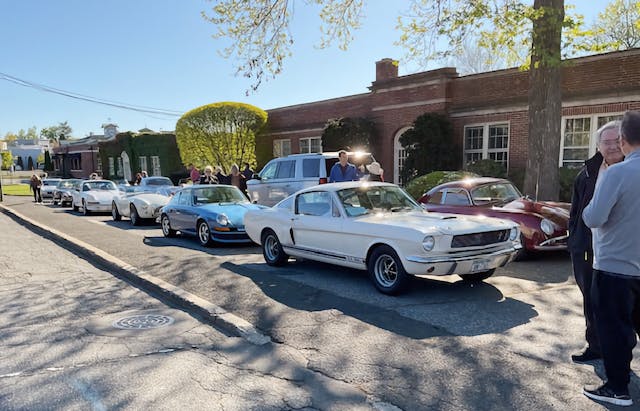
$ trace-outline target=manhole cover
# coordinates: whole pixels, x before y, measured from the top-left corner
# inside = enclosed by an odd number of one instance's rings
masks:
[[[113,327],[121,329],[148,329],[159,328],[170,325],[175,321],[172,317],[161,315],[152,314],[148,315],[138,315],[121,318],[113,322]]]

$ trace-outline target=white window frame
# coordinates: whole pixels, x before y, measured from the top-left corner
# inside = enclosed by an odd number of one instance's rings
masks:
[[[112,157],[108,157],[109,176],[115,176],[115,165],[114,158]]]
[[[299,141],[300,152],[301,154],[312,153],[321,153],[323,152],[322,143],[321,137],[306,137],[304,138],[300,138]],[[315,139],[318,143],[319,151],[312,151],[313,144],[312,143]],[[302,142],[304,141],[308,141],[308,148],[306,151],[302,149]]]
[[[148,166],[147,157],[145,156],[140,156],[139,159],[139,170],[142,171],[148,171]]]
[[[412,128],[411,126],[405,126],[397,131],[394,140],[394,152],[393,150],[394,158],[394,183],[399,185],[401,184],[400,175],[405,163],[406,157],[406,152],[405,147],[401,144],[399,140],[402,135],[408,130]]]
[[[116,160],[117,165],[116,174],[117,177],[123,177],[124,175],[124,165],[123,160],[121,156],[117,156],[119,157],[116,157],[117,162]]]
[[[161,169],[160,157],[158,156],[151,156],[152,170],[152,176],[162,176]]]
[[[467,165],[466,157],[467,153],[481,153],[481,159],[489,159],[489,153],[506,153],[506,168],[509,169],[511,136],[511,128],[510,121],[506,120],[507,121],[495,121],[491,122],[466,124],[463,129],[463,140],[462,144],[463,152],[463,166]],[[507,148],[497,148],[489,149],[489,138],[490,136],[489,131],[491,127],[502,127],[506,126],[508,130],[507,137]],[[471,149],[467,150],[465,147],[466,141],[466,132],[468,128],[482,128],[482,149]]]
[[[597,143],[595,135],[598,129],[598,119],[602,117],[621,116],[625,113],[623,112],[607,112],[603,113],[580,115],[562,116],[560,149],[558,166],[563,167],[564,160],[565,138],[566,119],[575,119],[588,118],[590,119],[589,142],[588,158],[592,157],[597,152]],[[586,159],[572,162],[578,166],[581,166]]]
[[[287,156],[291,154],[291,140],[289,139],[275,139],[277,140],[273,140],[273,157],[283,157]],[[288,150],[284,150],[284,146],[286,142],[288,146]]]

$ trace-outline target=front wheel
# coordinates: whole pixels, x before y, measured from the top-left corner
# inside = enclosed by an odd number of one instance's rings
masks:
[[[367,263],[369,275],[375,286],[379,291],[385,294],[392,295],[398,294],[406,288],[409,283],[411,278],[406,272],[396,252],[389,246],[384,245],[376,248],[371,255]]]
[[[490,277],[494,274],[495,270],[496,269],[491,269],[486,271],[470,274],[460,275],[463,281],[472,282],[479,282],[484,280]]]
[[[173,230],[170,225],[170,221],[167,215],[163,215],[161,218],[161,225],[162,231],[164,236],[170,238],[175,236],[176,234],[176,230]]]
[[[202,246],[208,247],[214,244],[211,238],[211,233],[209,225],[204,221],[200,221],[197,226],[197,236],[199,241]]]
[[[74,212],[78,212],[79,211],[79,207],[74,203],[76,202],[72,200],[72,208]]]
[[[263,253],[264,258],[267,264],[271,266],[282,266],[287,263],[288,259],[288,255],[284,251],[282,246],[277,236],[273,231],[269,229],[263,233],[261,240]]]
[[[91,212],[87,209],[87,205],[85,200],[82,201],[83,215],[87,216],[90,215]]]
[[[112,208],[111,212],[112,218],[114,221],[119,221],[121,220],[121,216],[118,210],[117,206],[115,202],[112,202]]]
[[[520,240],[522,248],[517,251],[513,261],[521,261],[526,260],[529,255],[525,247],[525,239],[523,234],[521,232],[520,236]]]
[[[140,218],[136,208],[132,203],[130,206],[130,220],[132,225],[136,226],[141,225],[142,221],[142,219]]]

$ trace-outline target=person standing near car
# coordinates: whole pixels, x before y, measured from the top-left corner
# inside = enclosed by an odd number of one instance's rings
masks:
[[[41,192],[42,181],[38,175],[34,173],[31,177],[30,180],[30,188],[33,193],[34,197],[34,202],[37,203],[42,203],[42,199]]]
[[[383,176],[383,170],[378,162],[373,162],[365,167],[369,173],[368,176],[368,181],[373,181],[382,182],[384,181]]]
[[[598,150],[593,157],[585,161],[585,165],[578,174],[574,182],[570,213],[568,247],[571,257],[575,280],[583,296],[583,309],[586,325],[585,337],[587,345],[584,350],[571,356],[573,362],[582,363],[601,358],[600,345],[595,327],[595,320],[591,297],[591,289],[593,274],[592,266],[593,262],[592,231],[585,224],[582,218],[582,212],[593,197],[597,179],[608,166],[622,161],[624,157],[617,141],[620,121],[612,121],[598,129],[595,136]]]
[[[213,169],[210,165],[206,166],[204,170],[204,174],[200,177],[199,184],[219,184],[219,182],[215,175],[213,175]]]
[[[592,200],[585,208],[582,216],[586,226],[593,230],[594,249],[593,266],[594,270],[592,294],[596,325],[607,381],[597,388],[583,388],[583,394],[592,399],[622,406],[630,406],[633,402],[629,394],[632,351],[637,342],[633,319],[635,308],[640,300],[640,243],[637,239],[640,228],[640,157],[640,112],[627,111],[622,118],[618,140],[625,158],[623,162],[609,166],[598,179]]]
[[[242,173],[247,181],[253,178],[254,170],[252,170],[248,162],[245,162],[244,164],[244,168],[242,172]]]
[[[194,184],[198,183],[200,179],[200,173],[197,168],[192,164],[194,163],[189,163],[190,175],[191,182]]]
[[[329,180],[330,183],[338,182],[351,181],[357,181],[357,170],[355,165],[348,163],[348,155],[346,151],[342,150],[338,153],[339,163],[334,164],[330,171]]]
[[[248,197],[247,192],[247,188],[246,179],[244,175],[240,172],[239,167],[235,164],[233,164],[230,169],[229,179],[229,183],[234,186],[240,189],[244,195]]]

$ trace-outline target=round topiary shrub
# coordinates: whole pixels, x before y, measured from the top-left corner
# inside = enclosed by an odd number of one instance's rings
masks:
[[[416,200],[420,198],[425,193],[435,186],[445,183],[471,177],[480,177],[476,174],[468,171],[435,171],[428,174],[415,178],[405,185],[405,190]]]

